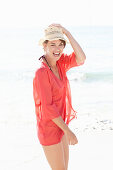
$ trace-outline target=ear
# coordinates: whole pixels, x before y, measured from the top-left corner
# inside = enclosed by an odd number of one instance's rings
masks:
[[[47,44],[45,43],[43,43],[43,46],[44,52],[47,46]]]

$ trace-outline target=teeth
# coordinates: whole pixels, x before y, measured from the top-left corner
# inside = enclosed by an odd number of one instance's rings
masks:
[[[59,55],[61,53],[54,53],[55,55]]]

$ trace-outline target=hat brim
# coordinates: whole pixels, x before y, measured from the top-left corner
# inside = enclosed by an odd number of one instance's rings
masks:
[[[67,43],[69,43],[69,41],[68,41],[64,38],[63,38],[57,37],[59,38],[49,39],[41,38],[38,43],[38,45],[43,46],[44,41],[48,40],[49,41],[58,40],[62,40],[66,42]]]

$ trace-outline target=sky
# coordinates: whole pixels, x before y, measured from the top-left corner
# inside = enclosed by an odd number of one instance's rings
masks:
[[[52,23],[60,23],[61,25],[70,26],[79,26],[86,25],[86,26],[105,25],[113,26],[113,21],[112,17],[113,15],[112,4],[112,0],[56,0],[58,1],[50,0],[9,0],[2,0],[4,1],[0,1],[0,28],[8,28],[19,27],[30,28],[37,27],[46,26]]]

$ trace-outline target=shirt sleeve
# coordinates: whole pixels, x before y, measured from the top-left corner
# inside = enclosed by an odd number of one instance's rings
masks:
[[[61,58],[59,60],[60,64],[64,66],[66,73],[70,68],[82,65],[84,63],[78,64],[77,65],[76,56],[74,52],[73,53],[69,55],[65,54],[62,54]]]
[[[36,92],[38,95],[40,99],[41,103],[41,114],[43,119],[53,119],[60,116],[60,114],[57,107],[56,107],[55,103],[53,103],[52,97],[52,93],[51,86],[48,74],[46,69],[41,69],[37,71],[35,77]]]

